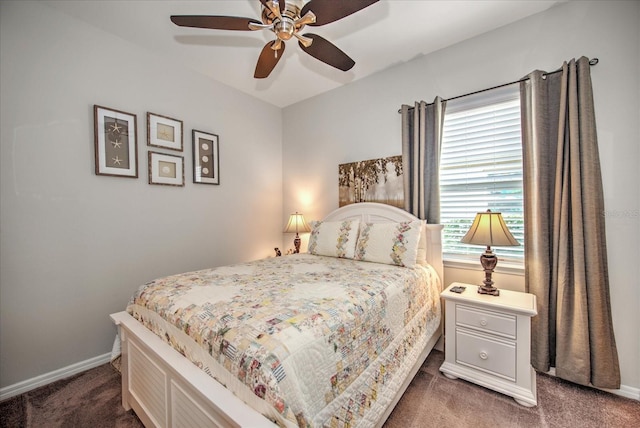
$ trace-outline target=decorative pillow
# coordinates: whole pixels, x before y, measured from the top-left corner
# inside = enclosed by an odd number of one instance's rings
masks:
[[[421,265],[425,265],[425,266],[429,264],[427,260],[427,232],[426,223],[423,223],[421,228],[420,237],[418,245],[417,252],[416,263]]]
[[[418,221],[391,223],[364,223],[361,228],[356,247],[355,258],[357,260],[367,261],[402,266],[411,267],[416,264],[418,245],[423,225],[423,221]]]
[[[355,248],[359,230],[360,220],[330,221],[314,221],[310,222],[312,229],[308,245],[308,251],[310,254],[346,258],[354,258]]]

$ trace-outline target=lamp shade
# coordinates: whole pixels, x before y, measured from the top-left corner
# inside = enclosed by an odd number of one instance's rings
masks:
[[[487,212],[477,213],[472,225],[467,233],[461,240],[461,243],[490,246],[517,246],[521,244],[513,237],[506,224],[500,212],[492,212],[488,209]]]
[[[290,215],[288,222],[284,230],[285,233],[306,233],[311,231],[311,229],[304,219],[303,215],[297,212]]]

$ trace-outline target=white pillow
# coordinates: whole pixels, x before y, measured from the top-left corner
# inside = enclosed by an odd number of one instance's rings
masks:
[[[355,253],[355,259],[358,260],[410,267],[414,266],[416,262],[420,237],[424,222],[420,220],[408,222],[380,223],[362,223]]]
[[[423,223],[421,230],[420,235],[417,252],[416,263],[418,264],[427,266],[429,264],[427,260],[427,230],[426,223]]]
[[[311,254],[353,259],[359,230],[360,220],[345,220],[332,222],[322,221],[314,221],[310,222],[312,229],[308,245],[308,252]]]

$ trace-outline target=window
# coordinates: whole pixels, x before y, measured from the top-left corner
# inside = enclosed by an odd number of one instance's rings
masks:
[[[443,248],[445,260],[472,260],[477,263],[481,247],[463,244],[459,241],[467,232],[477,212],[489,210],[501,212],[508,227],[521,246],[511,247],[498,247],[496,253],[500,259],[522,265],[524,257],[523,185],[520,104],[518,86],[512,85],[447,102],[445,113],[440,168],[441,222],[444,226],[443,237]]]

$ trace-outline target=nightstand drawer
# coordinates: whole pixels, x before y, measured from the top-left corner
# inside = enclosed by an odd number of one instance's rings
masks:
[[[488,311],[460,304],[456,304],[456,323],[457,325],[501,335],[512,339],[516,339],[516,318],[514,315]]]
[[[515,382],[516,378],[516,344],[505,340],[495,339],[484,335],[461,329],[456,329],[456,362],[460,364],[471,366],[472,368],[479,369]]]

